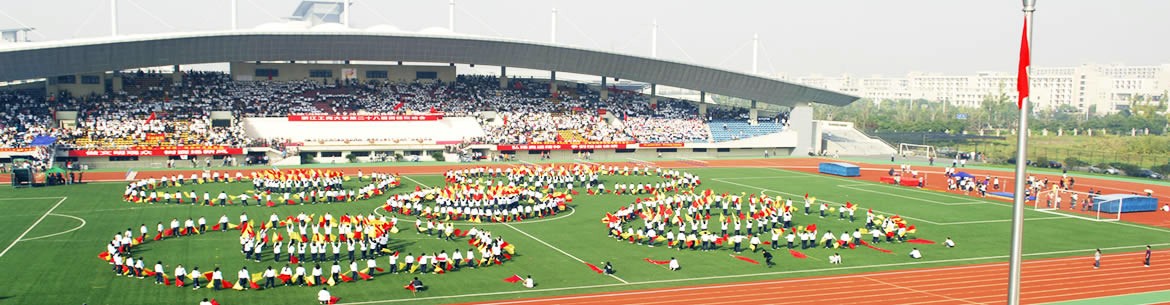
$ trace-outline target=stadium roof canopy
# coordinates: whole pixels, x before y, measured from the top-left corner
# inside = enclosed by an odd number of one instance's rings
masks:
[[[727,70],[679,62],[559,45],[454,34],[431,34],[372,32],[359,30],[325,31],[290,29],[277,31],[233,31],[140,35],[0,45],[0,81],[31,79],[70,74],[100,72],[166,65],[260,61],[316,60],[395,61],[476,64],[512,67],[614,77],[701,91],[786,106],[807,102],[844,106],[859,98],[850,95]]]

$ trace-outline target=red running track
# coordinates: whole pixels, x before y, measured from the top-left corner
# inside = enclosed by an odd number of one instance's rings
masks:
[[[532,305],[555,304],[642,304],[646,305],[735,304],[765,304],[769,303],[802,304],[1004,304],[1006,304],[1008,263],[989,263],[954,267],[915,269],[802,278],[613,292],[497,301],[477,304],[527,304]],[[1144,251],[1103,255],[1102,269],[1093,269],[1091,256],[1034,260],[1024,261],[1022,270],[1021,303],[1036,304],[1170,289],[1170,281],[1165,280],[1170,272],[1170,264],[1155,264],[1148,269],[1141,264]],[[1170,250],[1155,251],[1155,263],[1158,256],[1170,254]]]

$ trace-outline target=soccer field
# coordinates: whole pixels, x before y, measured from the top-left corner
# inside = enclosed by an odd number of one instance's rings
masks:
[[[768,269],[761,254],[748,251],[739,254],[762,262],[753,264],[734,258],[728,244],[713,252],[672,249],[633,244],[609,237],[600,218],[634,202],[638,195],[576,195],[568,210],[551,217],[508,223],[455,223],[463,231],[473,226],[491,231],[516,246],[516,256],[504,264],[440,274],[377,274],[373,280],[339,284],[328,289],[345,304],[430,304],[478,301],[825,275],[1007,261],[1011,210],[1008,202],[772,168],[695,168],[682,170],[702,177],[700,190],[711,189],[714,193],[753,194],[792,199],[800,211],[805,193],[835,207],[848,201],[859,206],[856,223],[838,219],[836,212],[820,219],[814,206],[812,216],[794,212],[795,225],[815,224],[823,231],[843,232],[863,227],[866,208],[885,215],[899,215],[918,228],[913,237],[940,242],[950,236],[959,246],[950,250],[939,244],[882,243],[875,246],[893,251],[887,254],[870,248],[801,250],[808,258],[795,258],[785,250],[774,251],[776,266]],[[130,203],[122,200],[123,183],[99,183],[45,188],[0,190],[0,205],[6,213],[0,216],[0,268],[8,275],[0,289],[0,304],[196,304],[203,298],[216,298],[220,304],[308,304],[315,299],[318,287],[286,287],[257,291],[243,291],[179,288],[154,285],[151,278],[141,280],[113,275],[108,264],[97,257],[114,234],[144,224],[153,232],[155,223],[204,216],[212,224],[225,214],[234,222],[243,211],[253,219],[265,219],[273,212],[282,218],[299,213],[332,215],[386,213],[380,208],[388,195],[444,184],[442,175],[406,175],[400,187],[371,200],[325,205],[279,205],[275,207],[203,206]],[[1157,249],[1168,248],[1165,237],[1169,230],[1126,222],[1097,222],[1055,212],[1029,210],[1026,214],[1025,258],[1089,256],[1096,247],[1108,251],[1138,251],[1150,243]],[[272,262],[270,252],[262,263],[245,261],[239,252],[238,231],[147,242],[134,248],[135,257],[145,257],[148,269],[161,259],[169,273],[177,263],[209,272],[215,266],[223,267],[225,279],[232,280],[242,265],[255,274],[270,265],[277,269],[285,264]],[[391,236],[391,248],[404,252],[467,250],[465,238],[452,242],[406,230],[415,218],[400,216],[400,232]],[[415,295],[401,287],[416,275],[431,288]],[[532,276],[538,287],[529,289],[502,280],[513,275]],[[610,277],[593,272],[585,263],[600,264],[612,262],[617,272]],[[655,177],[602,177],[607,186],[617,182],[655,182]],[[643,260],[666,260],[676,256],[683,268],[675,272]],[[924,260],[912,260],[906,256],[913,246],[923,250]],[[843,265],[830,265],[826,258],[836,251],[844,257]],[[240,191],[251,186],[237,183],[223,188]],[[379,258],[379,266],[385,266],[386,258]],[[713,231],[719,227],[712,218]]]

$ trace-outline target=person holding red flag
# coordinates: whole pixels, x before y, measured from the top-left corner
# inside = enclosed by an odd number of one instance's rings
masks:
[[[317,298],[321,305],[322,304],[328,304],[332,297],[330,293],[327,289],[327,287],[322,287],[321,291],[318,292]]]

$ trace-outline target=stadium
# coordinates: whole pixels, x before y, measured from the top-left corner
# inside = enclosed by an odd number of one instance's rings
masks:
[[[0,44],[0,137],[1,193],[0,268],[9,276],[0,288],[0,304],[426,304],[773,304],[986,304],[1009,303],[1008,267],[1015,180],[1009,170],[975,164],[934,166],[936,147],[904,143],[893,145],[863,132],[850,121],[815,120],[813,105],[845,106],[860,100],[853,95],[696,63],[557,44],[438,31],[405,32],[389,26],[349,27],[349,1],[304,0],[287,22],[266,23],[253,29],[147,34],[17,43],[21,29],[3,32],[15,42]],[[1170,214],[1164,210],[1170,186],[1105,176],[1029,171],[1023,219],[1026,225],[1019,301],[1028,304],[1144,304],[1170,301],[1162,258],[1169,252]],[[185,68],[222,63],[222,72]]]

